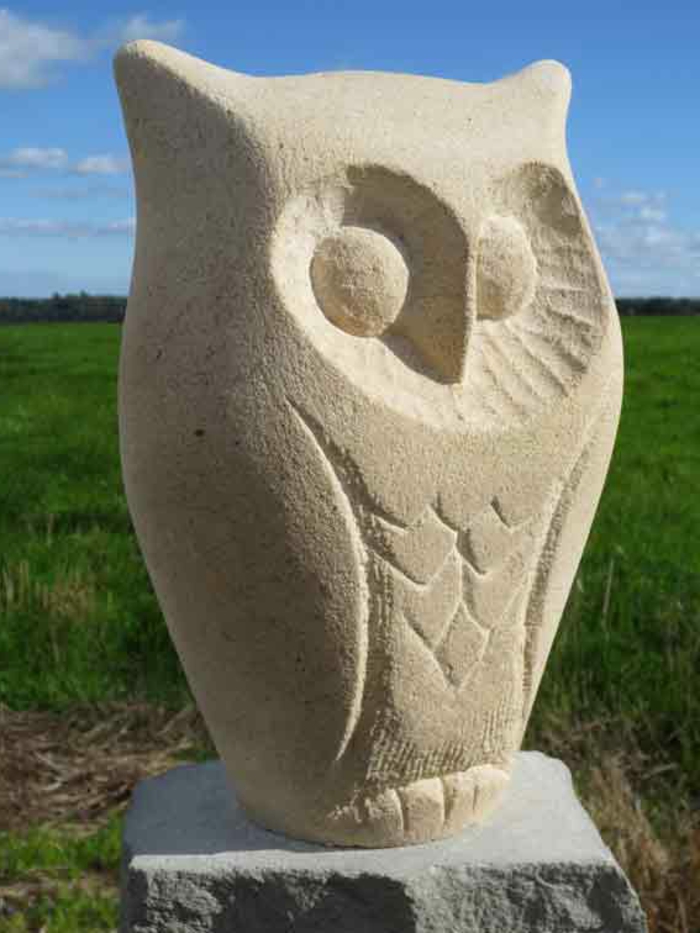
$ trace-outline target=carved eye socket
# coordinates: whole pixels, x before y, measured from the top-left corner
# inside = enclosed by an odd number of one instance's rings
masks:
[[[343,330],[355,336],[368,337],[381,335],[394,321],[402,309],[408,290],[409,271],[402,254],[387,237],[370,229],[356,226],[345,226],[338,233],[321,240],[311,261],[310,276],[318,305],[329,320]]]
[[[514,217],[494,215],[488,218],[483,227],[479,238],[477,268],[477,299],[478,317],[499,320],[510,316],[526,308],[534,298],[537,281],[537,262],[525,230]]]

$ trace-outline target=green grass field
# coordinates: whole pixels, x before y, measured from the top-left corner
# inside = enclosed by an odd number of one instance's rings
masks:
[[[94,701],[136,699],[177,709],[191,700],[133,533],[122,486],[118,450],[117,375],[121,328],[112,324],[2,326],[0,337],[0,702],[12,710],[63,710]],[[700,318],[623,318],[626,382],[622,418],[611,469],[587,547],[547,667],[524,746],[529,748],[546,714],[585,723],[608,715],[628,720],[649,759],[674,765],[692,798],[700,792]],[[64,863],[79,869],[92,851],[108,851],[115,867],[114,836],[99,837],[96,850],[71,848],[61,841],[46,843],[0,835],[0,854],[12,863],[0,869],[0,883],[17,873],[33,844],[45,859],[52,845],[64,846]],[[72,900],[47,930],[109,929],[111,907],[94,897],[82,906]],[[92,928],[69,914],[80,909],[102,911]],[[25,930],[24,926],[2,926],[0,930]]]
[[[118,450],[117,383],[120,325],[9,326],[0,330],[0,384],[4,393],[0,415],[0,702],[12,708],[63,708],[77,702],[137,696],[177,706],[188,693],[134,536],[122,486]],[[536,706],[570,709],[585,719],[605,711],[628,714],[655,745],[665,744],[699,786],[700,782],[700,566],[700,320],[696,318],[623,318],[626,382],[622,417],[610,473],[575,585],[548,664]]]
[[[2,857],[0,872],[0,885],[20,878],[30,890],[33,878],[40,878],[46,890],[37,892],[30,909],[4,922],[0,920],[0,933],[27,933],[34,930],[49,930],[53,933],[75,933],[79,931],[99,931],[115,929],[118,921],[118,907],[109,883],[116,875],[120,857],[121,839],[121,820],[114,818],[104,827],[84,837],[75,837],[59,832],[35,827],[22,836],[0,832],[0,850]]]

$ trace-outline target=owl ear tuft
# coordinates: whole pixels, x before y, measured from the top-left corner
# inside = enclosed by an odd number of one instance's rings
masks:
[[[564,108],[568,107],[571,95],[572,84],[571,75],[567,67],[555,60],[542,60],[532,64],[521,71],[515,76],[532,87],[533,91],[543,98],[558,102]]]
[[[554,60],[543,60],[534,63],[514,74],[507,76],[500,83],[509,95],[516,96],[519,108],[524,113],[532,113],[541,127],[548,127],[555,137],[563,139],[567,114],[571,96],[572,84],[570,72],[564,65]]]
[[[114,56],[114,71],[138,189],[140,177],[143,181],[142,188],[152,200],[154,191],[164,189],[170,179],[172,194],[182,183],[173,181],[179,169],[184,175],[202,160],[203,139],[220,138],[222,126],[226,126],[228,112],[242,112],[247,90],[257,79],[220,68],[165,44],[149,40],[137,40],[123,45]]]
[[[114,75],[122,104],[127,125],[140,117],[151,117],[153,112],[159,108],[172,106],[174,93],[178,89],[188,88],[202,96],[219,96],[234,98],[253,80],[248,76],[215,66],[196,57],[160,42],[152,40],[135,40],[127,43],[118,49],[113,61]]]
[[[544,59],[543,61],[535,62],[512,75],[507,76],[504,80],[512,83],[535,102],[536,100],[542,107],[548,107],[566,116],[571,98],[571,73],[566,66],[552,59]]]
[[[197,59],[179,50],[154,40],[136,40],[127,43],[120,47],[114,57],[113,64],[115,80],[120,90],[125,89],[132,83],[139,83],[150,73],[167,72],[185,79],[195,70],[205,64]]]

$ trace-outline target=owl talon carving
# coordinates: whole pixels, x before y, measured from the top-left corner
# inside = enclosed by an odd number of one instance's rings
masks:
[[[134,270],[123,330],[119,377],[119,426],[124,485],[136,535],[155,591],[197,703],[247,814],[267,828],[332,845],[393,846],[439,839],[487,818],[501,802],[596,509],[613,448],[622,399],[622,345],[617,311],[576,190],[566,152],[564,127],[571,88],[567,70],[549,61],[487,86],[408,75],[355,72],[263,78],[228,72],[156,42],[138,41],[121,48],[114,63],[136,178],[138,202]]]
[[[375,846],[398,846],[421,843],[455,834],[469,826],[484,823],[498,806],[510,779],[508,772],[489,765],[479,765],[462,772],[457,772],[438,777],[418,780],[398,788],[389,788],[373,797],[364,798],[357,804],[343,808],[331,814],[328,820],[329,836],[342,837],[346,845]]]

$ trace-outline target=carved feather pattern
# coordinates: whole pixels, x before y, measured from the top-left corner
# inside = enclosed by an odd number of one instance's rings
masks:
[[[530,533],[533,517],[511,526],[505,520],[495,497],[464,529],[452,527],[434,505],[428,505],[410,526],[405,526],[377,511],[358,467],[332,443],[314,419],[290,402],[291,407],[313,437],[328,469],[347,496],[366,550],[387,567],[393,584],[392,600],[394,609],[418,640],[429,657],[426,661],[440,670],[446,689],[459,692],[473,677],[486,652],[492,632],[501,626],[512,624],[524,590],[533,548]]]
[[[420,583],[416,582],[416,570],[400,560],[400,546],[393,547],[393,559],[390,564],[395,583],[395,600],[404,620],[419,637],[440,668],[446,686],[458,691],[472,678],[486,652],[492,631],[512,620],[512,611],[522,593],[532,544],[527,532],[533,520],[528,519],[513,527],[506,524],[498,510],[498,504],[496,498],[463,530],[453,529],[433,507],[428,507],[421,517],[408,528],[394,527],[394,535],[406,552],[412,544],[411,552],[428,554],[426,527],[431,529],[431,537],[435,538],[437,529],[441,529],[444,546],[442,561],[429,577]],[[434,547],[430,559],[435,562]]]

